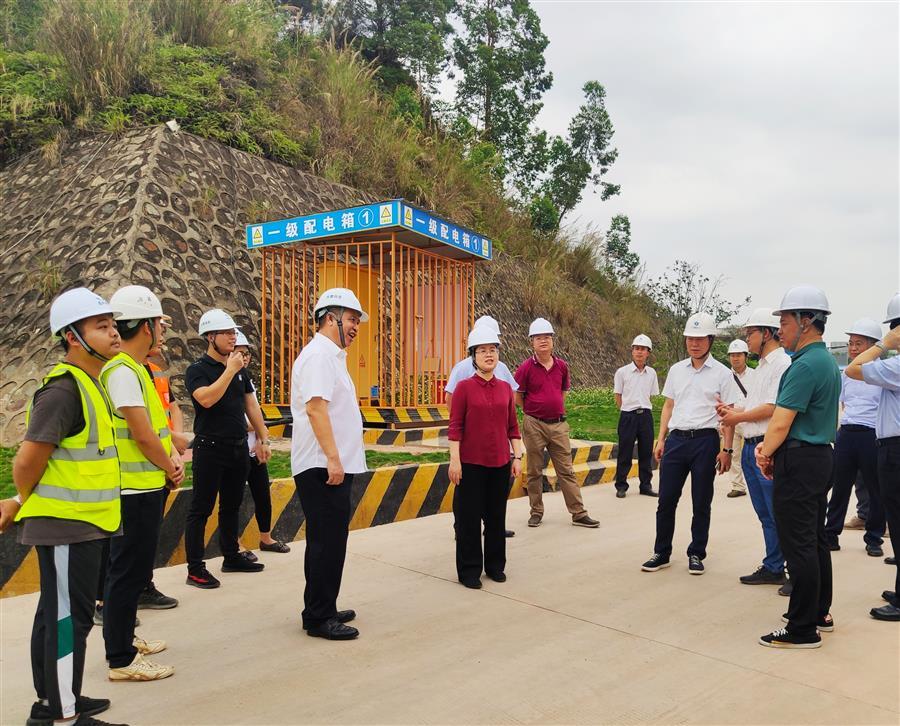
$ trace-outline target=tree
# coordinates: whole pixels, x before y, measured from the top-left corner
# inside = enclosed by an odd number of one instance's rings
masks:
[[[610,275],[620,280],[633,278],[640,264],[640,256],[630,249],[631,232],[630,227],[630,221],[627,215],[618,214],[612,218],[609,229],[606,234],[603,255],[605,268]]]

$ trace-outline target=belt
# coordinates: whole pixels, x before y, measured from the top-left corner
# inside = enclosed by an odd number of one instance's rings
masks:
[[[868,426],[853,424],[845,424],[840,426],[840,430],[848,432],[870,432],[874,431],[874,428]]]
[[[756,445],[764,440],[764,435],[760,435],[762,436],[746,437],[744,439],[744,444],[747,445],[747,444]]]
[[[780,448],[783,450],[811,447],[830,447],[830,444],[818,444],[796,439],[787,439]]]
[[[195,435],[194,441],[192,447],[196,447],[196,443],[209,444],[216,446],[235,446],[246,445],[247,441],[247,437],[238,438],[224,437],[215,437],[204,435]]]
[[[683,430],[673,429],[669,434],[681,438],[695,438],[713,436],[718,436],[718,430],[714,428],[703,428],[705,429]]]
[[[648,413],[650,412],[650,409],[640,408],[639,409],[635,409],[630,411],[624,411],[621,413],[629,414],[633,414],[638,415]]]
[[[900,444],[900,436],[892,436],[894,437],[889,437],[878,439],[877,438],[876,445],[880,447]]]
[[[541,422],[547,424],[554,424],[566,421],[566,416],[564,415],[559,417],[547,419],[541,418],[534,416],[529,416]]]

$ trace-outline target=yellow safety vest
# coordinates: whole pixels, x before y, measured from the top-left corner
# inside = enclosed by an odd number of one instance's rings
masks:
[[[114,428],[106,395],[93,378],[76,366],[62,362],[54,367],[44,379],[44,385],[60,375],[72,374],[80,395],[85,425],[81,431],[62,440],[50,456],[44,473],[16,516],[16,521],[32,517],[46,517],[87,522],[111,534],[119,529],[121,521],[120,490],[120,476]],[[30,418],[33,398],[26,413],[26,425]]]
[[[121,475],[121,486],[123,491],[134,490],[148,491],[165,488],[165,472],[145,457],[134,439],[125,419],[117,411],[113,410],[113,420],[116,435]],[[159,436],[167,455],[171,454],[172,442],[166,414],[153,382],[147,370],[126,353],[120,353],[106,364],[101,371],[100,379],[108,394],[108,383],[110,374],[119,366],[125,366],[134,372],[140,383],[145,408],[149,416],[152,429]]]

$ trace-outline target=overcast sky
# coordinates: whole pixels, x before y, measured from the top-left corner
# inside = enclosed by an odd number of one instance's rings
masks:
[[[898,3],[621,3],[532,0],[550,44],[545,57],[555,80],[537,124],[561,134],[581,103],[583,82],[594,79],[604,84],[620,157],[606,178],[622,185],[622,195],[604,203],[591,193],[569,219],[606,229],[613,213],[628,213],[632,226],[632,245],[655,276],[678,257],[700,263],[707,274],[727,276],[725,291],[730,300],[753,296],[752,306],[777,306],[785,289],[806,282],[824,288],[834,312],[826,334],[828,340],[844,340],[843,329],[860,316],[883,319],[887,301],[900,287],[900,209],[898,123],[898,33]]]

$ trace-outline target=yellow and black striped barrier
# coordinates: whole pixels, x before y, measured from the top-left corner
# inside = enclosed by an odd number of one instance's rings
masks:
[[[444,427],[429,427],[413,429],[363,429],[364,444],[401,446],[408,445],[419,445],[438,446],[447,436],[448,429]]]

